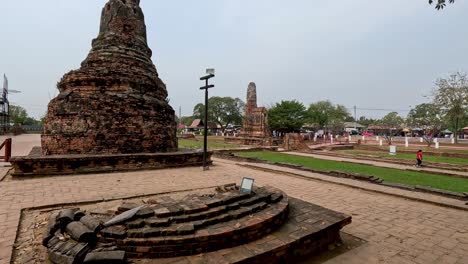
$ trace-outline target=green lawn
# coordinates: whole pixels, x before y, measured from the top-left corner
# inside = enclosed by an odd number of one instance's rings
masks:
[[[446,153],[453,153],[468,154],[468,145],[460,145],[460,144],[457,146],[465,146],[465,148],[457,149],[445,148],[442,144],[440,149],[435,149],[433,144],[430,148],[426,146],[418,146],[410,145],[407,149],[403,146],[398,146],[399,149],[412,151],[416,152],[419,148],[420,149],[424,152]],[[381,146],[383,147],[377,146],[383,151],[388,151],[389,147],[387,146]]]
[[[240,147],[240,145],[233,144],[227,143],[224,142],[224,138],[220,137],[208,137],[208,148],[209,150],[222,149],[231,149]],[[196,137],[196,139],[180,139],[178,140],[179,148],[194,149],[198,149],[196,148],[202,149],[203,147],[203,137]]]
[[[362,155],[369,155],[377,157],[388,158],[399,159],[412,160],[416,160],[416,151],[414,154],[406,153],[400,153],[399,154],[397,150],[397,155],[393,156],[388,154],[388,152],[376,151],[354,150],[343,150],[338,152],[340,153],[357,155],[361,154]],[[428,155],[424,155],[423,158],[424,161],[445,163],[459,165],[468,165],[468,159],[462,158],[450,157],[434,156]]]
[[[272,162],[279,162],[295,164],[318,170],[329,171],[335,170],[353,173],[358,173],[371,176],[375,176],[387,182],[399,183],[413,186],[417,185],[424,186],[456,192],[468,192],[468,179],[457,178],[441,175],[430,174],[421,172],[407,171],[395,169],[384,168],[367,165],[349,163],[317,159],[308,157],[304,157],[286,154],[271,152],[263,152],[241,152],[235,154],[241,157],[250,157]]]

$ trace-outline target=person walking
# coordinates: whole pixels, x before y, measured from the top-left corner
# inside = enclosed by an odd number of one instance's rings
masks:
[[[422,161],[423,157],[422,150],[418,150],[416,158],[417,158],[417,162],[416,167],[422,167]]]

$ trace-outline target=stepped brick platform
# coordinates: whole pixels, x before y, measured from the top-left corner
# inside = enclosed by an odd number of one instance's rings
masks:
[[[328,209],[293,198],[289,198],[289,214],[287,219],[283,225],[268,235],[257,240],[235,247],[207,253],[201,255],[164,259],[167,261],[162,263],[179,263],[183,264],[198,263],[215,263],[219,264],[244,263],[251,263],[260,264],[267,263],[271,264],[303,262],[309,258],[317,255],[328,250],[328,246],[341,242],[340,231],[345,226],[351,223],[351,217],[332,211]],[[154,262],[144,260],[135,262],[139,264],[149,264]]]
[[[169,263],[180,260],[191,261],[198,263],[282,263],[291,263],[306,255],[322,251],[332,244],[340,241],[339,229],[351,222],[351,217],[311,204],[295,199],[288,198],[286,194],[277,189],[269,187],[254,188],[254,193],[242,193],[234,183],[216,188],[216,192],[201,194],[190,194],[179,200],[175,200],[168,196],[151,199],[142,204],[124,202],[110,215],[91,216],[77,209],[66,209],[50,215],[48,228],[42,244],[48,249],[49,260],[55,263],[94,263],[90,260],[98,259],[107,263],[125,263],[126,259],[131,259],[131,263]],[[205,260],[200,262],[200,256]]]
[[[162,153],[146,153],[124,154],[78,155],[60,155],[44,156],[40,154],[40,148],[35,147],[28,156],[22,157],[14,157],[10,159],[13,169],[12,176],[17,177],[22,177],[60,175],[73,174],[96,173],[101,173],[121,171],[126,171],[145,170],[193,166],[203,166],[203,152],[185,151]],[[208,151],[208,164],[212,164],[211,157],[212,153]]]

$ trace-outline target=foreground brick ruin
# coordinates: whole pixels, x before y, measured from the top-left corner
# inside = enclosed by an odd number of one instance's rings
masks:
[[[11,174],[17,177],[47,175],[56,175],[154,169],[185,166],[198,166],[202,164],[203,152],[179,151],[176,133],[177,126],[174,111],[168,103],[166,87],[159,77],[155,66],[151,60],[152,52],[148,46],[143,12],[139,6],[140,0],[109,0],[102,11],[100,30],[98,37],[92,41],[92,48],[88,56],[82,63],[80,69],[67,73],[58,84],[59,95],[49,103],[39,153],[36,148],[26,157],[14,157],[10,160],[15,171]]]
[[[99,35],[92,43],[92,48],[88,56],[81,64],[81,68],[65,74],[58,84],[59,95],[49,103],[42,139],[42,151],[44,155],[79,154],[120,154],[177,151],[176,125],[174,109],[167,103],[167,93],[165,84],[159,79],[157,71],[151,60],[152,52],[148,46],[143,12],[139,5],[140,0],[110,0],[103,9]]]
[[[292,263],[310,254],[327,250],[328,246],[340,242],[340,229],[351,222],[351,217],[289,197],[280,190],[270,187],[254,188],[254,193],[244,193],[239,191],[239,186],[229,184],[215,188],[214,192],[202,194],[192,193],[179,200],[166,196],[148,200],[145,204],[123,202],[113,213],[93,215],[75,208],[51,212],[47,230],[43,238],[43,245],[47,248],[49,260],[55,263],[126,263],[127,258],[132,263],[174,263],[183,259],[170,259],[177,257],[185,257],[185,263]],[[221,257],[220,251],[232,253]]]

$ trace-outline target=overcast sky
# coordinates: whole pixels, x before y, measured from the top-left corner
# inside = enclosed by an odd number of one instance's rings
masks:
[[[282,100],[298,99],[307,105],[325,98],[348,107],[406,110],[419,103],[425,102],[437,78],[446,76],[455,71],[468,71],[468,27],[467,21],[468,1],[460,1],[441,12],[428,5],[426,0],[394,0],[390,1],[360,0],[315,1],[307,0],[201,0],[197,1],[177,0],[140,0],[146,18],[149,45],[153,51],[153,59],[162,80],[166,83],[171,104],[178,114],[181,105],[183,115],[190,115],[195,104],[203,100],[199,78],[207,67],[216,67],[215,87],[209,95],[238,97],[244,100],[249,81],[256,81],[259,105],[270,106]],[[100,12],[107,0],[0,0],[0,71],[9,77],[10,89],[21,90],[21,94],[10,94],[10,101],[25,107],[32,116],[39,117],[45,113],[47,104],[57,93],[56,84],[65,73],[72,69],[76,69],[85,58],[99,29]],[[376,111],[358,111],[358,116],[380,117],[387,112]]]

